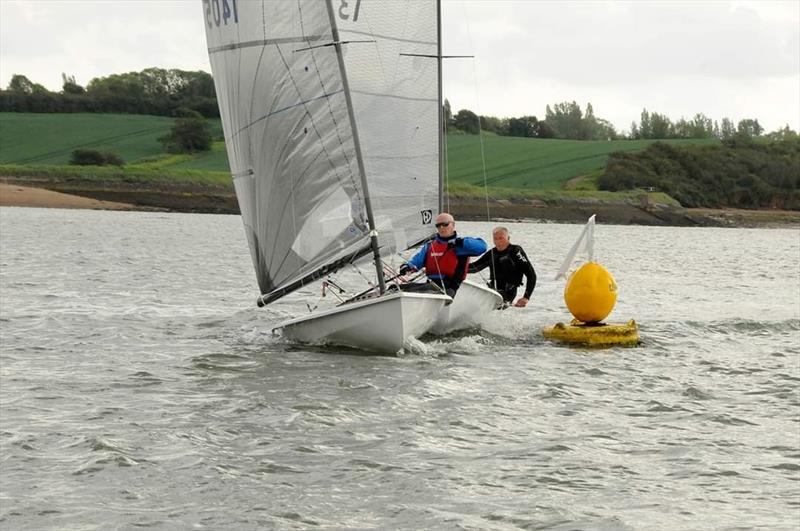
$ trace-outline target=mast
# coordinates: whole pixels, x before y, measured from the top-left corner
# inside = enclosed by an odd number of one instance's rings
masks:
[[[376,270],[380,293],[383,294],[386,290],[383,270],[371,202],[358,133],[346,70],[343,58],[339,33],[331,0],[326,0],[326,3],[330,21],[334,48],[335,48],[346,102],[347,109],[355,147],[356,156],[364,198],[374,262]]]
[[[443,147],[444,125],[443,93],[442,82],[442,40],[441,11],[441,0],[437,0],[437,57],[438,79],[438,141],[439,163],[438,167],[439,171],[439,213],[443,212],[444,206],[443,199],[443,164],[444,160]]]

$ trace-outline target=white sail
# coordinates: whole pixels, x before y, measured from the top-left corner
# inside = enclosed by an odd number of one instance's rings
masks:
[[[341,77],[334,47],[325,45],[333,40],[327,3],[317,0],[280,1],[203,0],[208,47],[234,183],[261,292],[267,295],[367,249],[369,242],[363,195]]]
[[[588,220],[580,235],[566,256],[554,279],[566,278],[566,274],[581,246],[583,244],[589,262],[594,261],[594,231],[596,215],[592,215]]]
[[[438,47],[436,2],[432,0],[348,0],[334,2],[337,16],[336,21],[342,41],[350,43],[343,47],[344,57],[373,208],[382,248],[393,247],[404,250],[433,234],[432,219],[438,212],[439,196],[438,65],[437,61]]]
[[[368,184],[382,254],[409,247],[430,235],[438,201],[438,106],[436,1],[356,0],[203,0],[208,47],[234,183],[261,292],[269,301],[371,250],[364,183]],[[359,131],[365,178],[359,173],[352,123]],[[337,26],[344,60],[339,64],[333,40]],[[353,107],[347,108],[344,77],[348,77]]]

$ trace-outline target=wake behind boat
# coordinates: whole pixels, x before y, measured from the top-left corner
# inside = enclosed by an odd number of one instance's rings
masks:
[[[334,7],[332,1],[302,0],[295,2],[222,2],[227,9],[205,0],[207,42],[234,184],[261,294],[258,305],[268,305],[299,288],[347,266],[371,259],[375,266],[377,298],[291,320],[282,326],[288,338],[350,345],[385,351],[395,351],[400,339],[422,335],[435,323],[434,317],[451,299],[444,294],[414,295],[387,292],[382,259],[426,241],[433,233],[432,218],[441,208],[441,57],[438,2],[431,0],[417,2],[393,1],[343,3]]]

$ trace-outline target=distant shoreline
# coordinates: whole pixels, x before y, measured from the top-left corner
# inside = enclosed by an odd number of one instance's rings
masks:
[[[26,187],[10,184],[0,183],[0,206],[77,209],[110,210],[138,210],[137,206],[133,204],[105,201],[39,188]]]
[[[188,183],[145,188],[139,183],[102,182],[84,183],[55,183],[12,177],[0,177],[0,206],[178,212],[213,213],[238,215],[239,211],[235,195],[230,187],[199,185]],[[760,228],[800,228],[800,211],[724,209],[688,209],[660,204],[600,201],[596,200],[562,200],[546,202],[537,200],[489,200],[488,204],[491,220],[511,220],[568,223],[582,223],[595,213],[599,222],[609,224],[657,226],[686,226]],[[487,202],[455,197],[451,199],[451,211],[460,220],[485,221],[487,217]]]

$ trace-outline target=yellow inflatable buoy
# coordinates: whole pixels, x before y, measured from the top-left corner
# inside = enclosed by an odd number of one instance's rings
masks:
[[[589,260],[569,277],[564,292],[565,303],[575,319],[569,324],[559,323],[542,329],[542,334],[545,338],[568,343],[592,346],[610,346],[614,345],[633,346],[640,344],[638,326],[635,321],[631,320],[624,324],[608,324],[601,322],[608,317],[615,305],[617,298],[617,284],[611,273],[599,264],[593,261],[593,241],[595,216],[593,214],[559,270],[556,280],[564,276],[582,242],[585,242]]]
[[[638,326],[633,319],[624,324],[588,324],[577,321],[573,321],[568,325],[560,323],[550,327],[543,328],[542,333],[545,338],[566,343],[579,344],[590,346],[610,346],[614,345],[629,346],[636,346],[640,343]]]
[[[577,320],[584,323],[598,323],[607,317],[611,312],[616,302],[617,294],[617,285],[611,273],[598,263],[590,262],[585,264],[571,275],[565,287],[564,296],[568,309]]]

